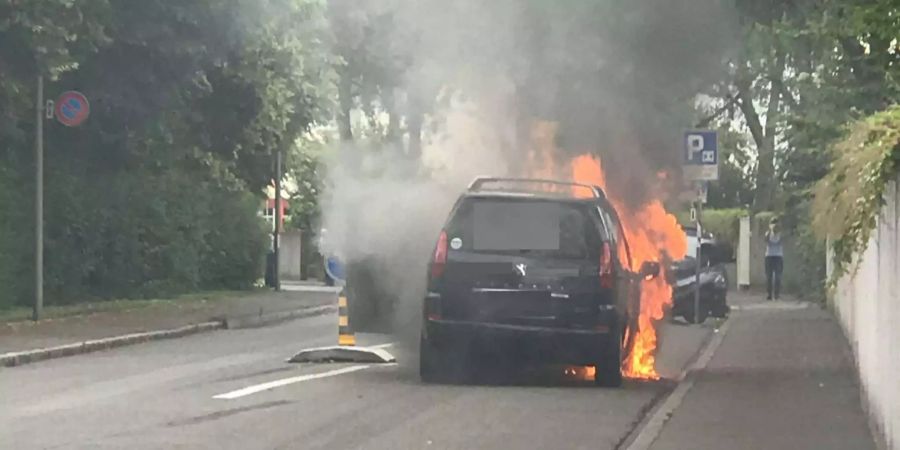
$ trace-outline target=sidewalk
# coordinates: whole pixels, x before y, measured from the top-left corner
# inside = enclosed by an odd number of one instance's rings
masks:
[[[831,314],[816,305],[788,301],[766,302],[763,296],[730,292],[730,303],[735,307],[725,336],[707,367],[696,375],[695,383],[651,447],[655,450],[714,449],[875,449],[861,404],[854,366],[845,338]]]
[[[84,314],[60,318],[51,318],[37,322],[23,321],[0,323],[0,354],[52,347],[129,334],[171,329],[208,322],[247,317],[272,316],[305,308],[336,304],[336,292],[332,289],[314,287],[298,288],[280,292],[262,291],[219,298],[199,298],[182,301],[160,301],[149,304],[136,301],[134,308],[125,307],[116,310]]]

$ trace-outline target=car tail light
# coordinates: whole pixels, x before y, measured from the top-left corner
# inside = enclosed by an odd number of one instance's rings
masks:
[[[448,239],[446,231],[442,231],[435,249],[434,255],[431,267],[431,278],[434,279],[439,278],[443,273],[446,266],[448,250]]]
[[[604,288],[613,288],[612,255],[610,246],[608,242],[604,242],[601,249],[600,256],[599,274],[601,287]]]

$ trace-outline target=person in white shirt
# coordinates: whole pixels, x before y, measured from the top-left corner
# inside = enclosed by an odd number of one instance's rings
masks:
[[[765,271],[767,283],[767,300],[779,299],[781,285],[781,281],[783,270],[783,246],[782,237],[777,218],[773,218],[770,222],[768,231],[765,236],[766,247],[765,260]]]

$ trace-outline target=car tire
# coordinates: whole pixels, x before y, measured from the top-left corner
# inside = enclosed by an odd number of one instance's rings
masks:
[[[420,378],[423,383],[450,383],[455,382],[458,376],[458,367],[453,367],[450,363],[450,355],[445,353],[426,338],[422,337],[420,340],[419,363],[419,372]]]
[[[711,313],[712,316],[718,318],[727,318],[731,308],[727,304],[726,296],[724,293],[717,296],[715,304]]]
[[[595,385],[602,387],[619,387],[623,384],[622,365],[622,345],[619,339],[612,338],[607,340],[606,351],[601,359],[595,366],[595,377],[594,379]],[[616,336],[619,334],[615,333],[611,336]]]
[[[688,323],[693,324],[698,323],[695,319],[693,300],[687,308],[685,308],[685,312],[681,315]],[[700,324],[703,324],[706,320],[709,314],[709,309],[702,304],[701,302],[698,319]]]

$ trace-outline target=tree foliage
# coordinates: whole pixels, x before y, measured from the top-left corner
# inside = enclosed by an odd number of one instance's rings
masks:
[[[253,206],[273,177],[272,154],[282,152],[297,189],[292,199],[295,225],[309,230],[317,226],[322,141],[307,132],[312,125],[334,119],[340,139],[363,139],[418,157],[426,117],[439,105],[442,86],[495,86],[487,79],[494,73],[512,83],[521,117],[503,118],[524,123],[527,118],[558,120],[570,147],[579,152],[597,150],[598,142],[629,150],[608,159],[625,164],[636,146],[655,169],[676,164],[670,137],[691,120],[690,102],[701,90],[708,97],[700,124],[722,130],[722,179],[710,188],[710,207],[775,210],[804,244],[810,262],[822,251],[808,229],[813,186],[819,179],[819,196],[843,204],[854,191],[864,198],[847,206],[868,211],[877,207],[877,187],[837,189],[857,172],[875,184],[889,167],[874,166],[878,153],[859,129],[886,130],[881,114],[857,126],[835,147],[861,158],[851,165],[844,154],[826,150],[845,135],[845,124],[881,111],[900,101],[900,23],[895,0],[847,0],[737,1],[737,32],[728,40],[732,19],[712,1],[687,4],[644,2],[466,2],[379,0],[362,3],[345,0],[224,0],[115,2],[108,0],[0,0],[0,284],[0,305],[26,301],[31,290],[34,103],[36,76],[43,75],[48,99],[69,88],[82,91],[91,99],[92,117],[75,130],[46,123],[46,250],[48,299],[57,302],[81,296],[126,296],[249,284],[257,277],[265,241]],[[836,230],[840,259],[861,248],[869,218]],[[609,174],[631,180],[645,179],[625,172]],[[628,190],[638,198],[644,183],[638,182]],[[850,140],[863,146],[849,151]]]
[[[775,210],[783,219],[782,223],[793,237],[801,260],[795,266],[810,270],[800,291],[810,292],[822,285],[824,270],[824,247],[811,228],[813,185],[836,181],[829,173],[833,159],[840,154],[829,150],[844,136],[845,125],[882,110],[900,101],[900,19],[893,0],[795,0],[790,2],[738,2],[742,24],[740,44],[731,59],[729,78],[708,92],[717,99],[707,108],[714,118],[709,123],[747,135],[752,143],[750,165],[744,170],[755,190],[752,204],[754,211]],[[743,177],[741,173],[723,172],[724,182],[734,184]]]
[[[83,126],[71,129],[49,122],[45,125],[46,165],[46,285],[49,302],[71,301],[84,297],[152,295],[204,288],[249,286],[259,277],[266,239],[257,214],[263,186],[271,183],[273,152],[291,152],[299,136],[330,113],[333,73],[323,4],[310,0],[206,0],[184,3],[159,1],[127,2],[56,0],[0,0],[0,133],[0,217],[0,250],[4,251],[0,279],[13,281],[0,291],[0,305],[26,301],[30,295],[32,254],[29,234],[34,225],[30,206],[34,112],[33,101],[36,75],[44,74],[48,99],[69,88],[83,91],[91,101],[92,115]]]
[[[900,106],[895,106],[850,125],[844,138],[835,145],[832,150],[836,156],[828,175],[817,183],[814,208],[816,228],[820,238],[832,237],[835,267],[832,283],[848,272],[853,261],[865,251],[884,202],[883,196],[886,183],[894,180],[900,168]]]

